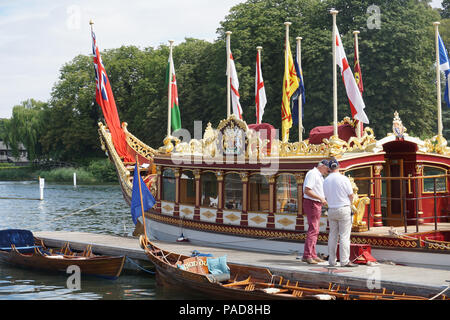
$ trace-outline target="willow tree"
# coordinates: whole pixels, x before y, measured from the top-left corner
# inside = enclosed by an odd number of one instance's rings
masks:
[[[20,152],[21,144],[27,150],[29,160],[33,160],[42,157],[42,147],[40,140],[43,130],[44,125],[43,110],[47,107],[47,103],[39,101],[33,99],[29,99],[13,107],[12,118],[4,120],[3,137],[4,142],[12,149],[13,156],[18,157]]]

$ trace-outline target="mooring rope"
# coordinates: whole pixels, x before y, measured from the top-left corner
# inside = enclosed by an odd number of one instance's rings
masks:
[[[155,273],[155,272],[148,270],[142,267],[130,258],[127,256],[126,255],[126,259],[141,270],[154,275]]]
[[[436,295],[429,299],[429,300],[433,300],[438,297],[444,293],[449,289],[450,289],[450,283],[449,283],[445,289]],[[450,282],[450,281],[450,280],[445,280],[448,282]]]
[[[43,223],[47,223],[55,221],[60,220],[67,217],[90,209],[105,203],[108,201],[103,201],[98,203],[83,209],[75,211],[65,215],[49,220],[43,221],[37,224],[39,225]]]

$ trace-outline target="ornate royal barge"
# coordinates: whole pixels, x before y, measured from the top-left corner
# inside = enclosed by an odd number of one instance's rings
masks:
[[[440,76],[439,63],[436,64],[438,107],[438,135],[425,141],[407,134],[398,112],[394,113],[392,128],[382,139],[377,140],[372,129],[366,126],[363,131],[356,120],[346,118],[338,124],[337,115],[337,83],[336,62],[336,50],[347,65],[335,20],[338,11],[330,10],[333,17],[333,126],[317,127],[311,131],[308,139],[299,138],[299,142],[290,142],[283,125],[281,141],[275,127],[265,123],[247,125],[234,110],[237,102],[233,99],[233,115],[231,108],[230,86],[234,85],[231,72],[227,72],[227,118],[221,121],[215,129],[210,122],[204,129],[193,132],[204,132],[202,137],[180,139],[171,134],[171,113],[179,105],[173,94],[177,92],[171,50],[169,60],[172,80],[169,86],[168,111],[168,131],[162,147],[153,149],[128,132],[126,123],[120,124],[115,104],[100,98],[113,98],[108,82],[97,83],[97,98],[110,128],[99,122],[99,134],[102,147],[115,166],[126,203],[131,203],[135,154],[141,167],[140,173],[157,203],[144,213],[134,233],[146,231],[149,238],[172,241],[185,240],[204,245],[279,253],[302,253],[308,224],[302,208],[304,177],[322,159],[337,158],[343,173],[353,179],[354,190],[352,243],[361,247],[367,246],[377,260],[450,267],[450,173],[450,149],[442,134]],[[328,229],[326,209],[322,216],[317,249],[319,253],[327,254]],[[285,76],[296,73],[289,59],[289,22],[286,22],[285,66],[290,66],[285,68]],[[103,78],[97,73],[97,82],[106,77],[93,34],[95,70],[102,70]],[[360,105],[360,109],[354,118],[367,124],[361,116],[365,107],[355,83],[353,96]],[[227,32],[227,71],[234,65],[229,44],[231,32]],[[351,84],[354,79],[343,71]],[[365,254],[356,252],[356,260]],[[434,24],[438,40],[438,23]],[[301,119],[299,106],[299,129]]]
[[[333,157],[339,160],[343,174],[353,179],[355,193],[353,229],[351,243],[370,246],[375,259],[406,263],[450,266],[449,186],[450,150],[445,139],[439,136],[424,141],[406,134],[397,111],[393,121],[393,131],[377,141],[371,128],[366,127],[362,137],[351,136],[347,141],[335,137],[323,138],[319,145],[308,142],[318,138],[312,134],[308,140],[292,143],[281,142],[270,125],[249,125],[232,115],[219,123],[215,130],[209,122],[202,139],[192,139],[188,142],[181,142],[173,136],[166,137],[163,147],[152,149],[130,133],[123,124],[130,153],[137,154],[141,165],[141,175],[155,197],[156,205],[145,213],[146,229],[149,237],[162,240],[177,241],[182,237],[194,243],[205,245],[280,253],[302,253],[307,229],[307,219],[302,209],[304,175],[322,159]],[[134,163],[124,162],[116,152],[108,128],[99,122],[99,133],[102,146],[116,167],[124,198],[127,203],[131,202]],[[317,251],[327,254],[328,229],[326,211],[322,215]],[[339,124],[339,136],[355,131],[354,121],[347,118]]]

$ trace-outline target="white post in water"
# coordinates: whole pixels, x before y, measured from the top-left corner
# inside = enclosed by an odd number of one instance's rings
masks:
[[[75,188],[77,185],[77,181],[76,172],[74,172],[73,175],[73,184]]]
[[[39,180],[40,194],[40,200],[44,200],[44,194],[45,180],[44,178],[40,178],[39,176]]]

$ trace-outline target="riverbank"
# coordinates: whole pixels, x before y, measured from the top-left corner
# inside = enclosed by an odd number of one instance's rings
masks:
[[[48,166],[37,165],[35,164],[27,166],[16,166],[13,164],[0,164],[0,181],[37,181],[39,177],[44,178],[47,182],[72,184],[74,173],[76,173],[77,183],[90,185],[91,184],[99,184],[112,183],[117,184],[117,178],[115,168],[108,159],[94,159],[86,164],[78,166],[62,167],[49,168]]]

